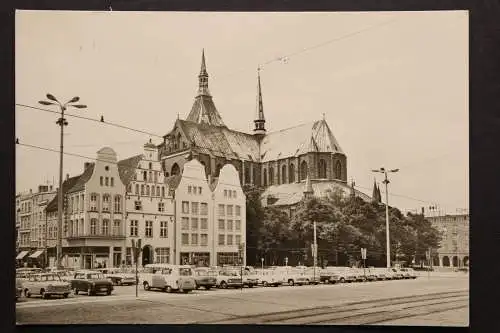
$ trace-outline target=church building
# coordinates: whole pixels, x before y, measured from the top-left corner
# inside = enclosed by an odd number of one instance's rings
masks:
[[[164,137],[164,141],[158,146],[164,175],[169,177],[181,174],[185,163],[194,158],[201,162],[204,167],[207,178],[215,181],[222,167],[226,164],[231,164],[236,168],[242,185],[252,185],[266,189],[262,197],[272,197],[273,200],[268,201],[275,205],[290,205],[289,197],[294,195],[295,201],[302,199],[306,179],[310,179],[314,195],[322,195],[326,191],[341,187],[347,193],[351,193],[352,189],[347,183],[347,158],[324,118],[274,132],[267,132],[260,75],[257,79],[257,99],[253,133],[246,133],[230,129],[224,122],[216,107],[208,86],[208,74],[203,51],[199,76],[198,91],[190,112],[185,120],[177,119],[172,129]],[[368,201],[369,197],[360,192]]]

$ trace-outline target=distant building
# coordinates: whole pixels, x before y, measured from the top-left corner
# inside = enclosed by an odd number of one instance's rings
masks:
[[[433,260],[433,265],[441,267],[452,267],[456,268],[469,267],[469,214],[458,214],[456,215],[447,215],[426,217],[426,219],[430,221],[433,226],[441,232],[442,236],[440,247],[434,251]]]

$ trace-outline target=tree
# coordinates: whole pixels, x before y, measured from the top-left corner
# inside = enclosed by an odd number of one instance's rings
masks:
[[[260,198],[262,190],[252,185],[244,185],[243,190],[246,196],[246,249],[247,263],[254,265],[259,262],[260,263],[258,247],[258,242],[261,236],[260,231],[264,217],[264,210],[261,204]]]

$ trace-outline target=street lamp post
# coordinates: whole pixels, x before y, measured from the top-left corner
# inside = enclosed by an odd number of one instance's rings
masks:
[[[49,101],[39,101],[40,104],[45,105],[54,105],[59,106],[61,114],[60,118],[56,122],[60,127],[60,152],[59,175],[58,205],[58,223],[57,236],[56,259],[56,264],[57,268],[61,269],[62,249],[62,221],[63,199],[63,190],[62,186],[63,170],[63,144],[64,126],[68,125],[67,121],[64,117],[64,113],[68,107],[73,107],[81,109],[88,107],[86,105],[78,104],[72,104],[79,101],[79,96],[74,97],[66,103],[62,104],[51,94],[46,94],[46,96]]]
[[[387,176],[388,172],[394,173],[399,171],[399,169],[386,170],[383,166],[378,170],[373,170],[371,171],[376,172],[384,174],[385,178],[383,182],[385,184],[386,204],[386,248],[387,264],[387,268],[391,268],[390,246],[390,238],[389,225],[388,192],[388,185],[389,181]]]

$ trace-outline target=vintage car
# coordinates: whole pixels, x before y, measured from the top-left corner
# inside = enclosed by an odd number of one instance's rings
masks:
[[[99,271],[103,273],[105,277],[109,279],[113,284],[114,285],[134,285],[136,282],[136,278],[135,274],[129,273],[123,269],[117,268],[104,268],[100,269],[96,270]]]
[[[391,275],[388,274],[386,268],[370,267],[369,270],[370,274],[373,274],[376,278],[376,280],[383,281],[383,280],[387,280],[391,278]]]
[[[403,275],[405,279],[416,279],[417,277],[417,275],[415,271],[411,268],[401,268],[400,270]]]
[[[393,280],[398,279],[404,279],[404,274],[399,269],[395,268],[389,268],[388,271],[389,269],[392,273],[392,278]]]
[[[194,271],[194,276],[196,285],[196,289],[202,287],[207,290],[211,289],[211,288],[216,286],[217,282],[216,278],[217,276],[217,272],[208,268],[202,267],[204,268],[196,268],[192,271]]]
[[[243,287],[246,287],[251,288],[258,285],[258,281],[259,281],[258,277],[255,271],[249,272],[251,271],[247,269],[237,268],[224,268],[223,270],[227,272],[232,276],[237,276],[240,280],[239,284],[241,285],[242,283]]]
[[[39,295],[43,298],[48,298],[55,295],[62,296],[67,298],[71,291],[70,285],[68,282],[62,281],[58,275],[53,273],[40,273],[36,274],[31,274],[27,280],[23,282],[23,289],[25,297],[30,297],[33,295]]]
[[[75,272],[73,279],[71,281],[71,288],[76,295],[81,291],[86,292],[88,296],[95,295],[99,293],[110,295],[113,290],[113,285],[111,281],[104,276],[105,275],[98,271],[85,270]]]
[[[69,270],[53,270],[50,272],[56,274],[64,281],[69,282],[73,279],[74,275],[74,272]]]
[[[43,273],[41,268],[19,268],[17,269],[16,270],[16,278],[23,280],[28,280],[29,276],[33,274]]]
[[[22,296],[23,290],[23,281],[20,279],[16,278],[16,301]]]
[[[324,283],[330,283],[334,284],[340,282],[340,276],[337,270],[336,271],[334,267],[325,267],[327,268],[321,270],[320,273],[320,281]]]
[[[235,270],[231,269],[224,268],[222,269],[217,270],[216,283],[217,287],[222,289],[233,288],[241,288],[242,286],[243,280],[240,274],[238,274]]]
[[[196,288],[196,283],[193,274],[193,270],[190,266],[186,265],[151,264],[145,266],[145,268],[140,277],[144,290],[159,289],[169,293],[175,291],[186,293],[190,292]]]

